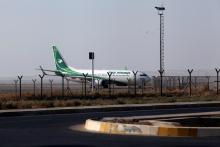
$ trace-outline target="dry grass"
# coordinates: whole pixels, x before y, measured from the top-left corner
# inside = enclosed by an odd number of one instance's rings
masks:
[[[0,105],[0,109],[17,109],[38,108],[45,108],[56,107],[83,106],[107,105],[128,104],[142,104],[157,103],[178,102],[185,102],[206,101],[220,101],[220,97],[218,96],[194,96],[192,97],[188,96],[185,96],[181,97],[130,97],[124,98],[126,97],[113,98],[107,99],[107,98],[79,99],[68,99],[64,100],[60,99],[61,100],[56,99],[52,100],[2,100],[1,98]]]
[[[13,94],[0,94],[0,109],[16,109],[39,108],[59,107],[80,106],[85,106],[106,105],[129,104],[141,104],[156,103],[179,102],[184,102],[207,101],[220,101],[220,96],[217,96],[215,91],[210,91],[206,88],[198,88],[193,90],[193,96],[189,96],[187,91],[177,89],[173,89],[169,90],[167,88],[163,97],[161,97],[157,92],[146,93],[143,95],[139,94],[135,98],[134,95],[129,95],[125,93],[117,93],[110,97],[106,94],[99,94],[97,93],[92,96],[87,97],[83,97],[80,92],[75,94],[72,96],[62,98],[58,95],[61,93],[55,92],[53,97],[50,97],[50,93],[46,93],[42,99],[38,94],[35,98],[32,93],[28,93],[22,94],[22,99],[18,98]]]

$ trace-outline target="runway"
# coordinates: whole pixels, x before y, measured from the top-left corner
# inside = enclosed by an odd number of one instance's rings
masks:
[[[187,146],[194,147],[218,147],[220,143],[220,137],[194,138],[186,138],[188,137],[180,138],[157,137],[135,136],[130,136],[112,135],[92,133],[85,132],[76,130],[74,131],[69,128],[72,126],[82,124],[89,118],[99,118],[104,117],[123,116],[154,115],[165,114],[185,113],[196,112],[205,112],[218,111],[220,107],[215,107],[211,108],[207,107],[206,108],[200,107],[202,108],[189,108],[167,109],[144,110],[138,111],[131,111],[109,112],[96,112],[78,113],[70,114],[48,115],[29,116],[17,117],[0,117],[0,146],[33,146],[48,147],[52,146],[81,147],[97,147],[109,146],[114,147],[118,146],[122,147],[147,146],[152,147],[156,146],[163,147],[183,147]]]

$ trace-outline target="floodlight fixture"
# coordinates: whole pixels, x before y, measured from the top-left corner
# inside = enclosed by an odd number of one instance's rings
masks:
[[[161,6],[163,7],[155,7],[158,11],[158,15],[163,15],[163,11],[165,10],[165,7]]]
[[[94,91],[94,60],[95,56],[94,52],[89,52],[89,59],[92,60],[92,94]]]

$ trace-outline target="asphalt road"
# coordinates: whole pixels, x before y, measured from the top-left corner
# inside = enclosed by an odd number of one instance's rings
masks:
[[[193,138],[187,137],[178,137],[174,138],[164,137],[131,136],[113,135],[93,133],[84,132],[71,130],[70,127],[74,125],[83,124],[87,118],[93,118],[119,116],[149,115],[166,114],[184,113],[191,112],[201,112],[218,111],[220,108],[183,108],[179,109],[173,109],[167,110],[163,109],[140,111],[107,112],[94,112],[57,115],[32,116],[14,117],[0,117],[0,146],[32,146],[49,147],[53,146],[57,147],[61,146],[68,147],[94,147],[98,146],[103,147],[112,146],[116,147],[118,146],[122,147],[127,146],[131,147],[138,146],[145,146],[152,147],[156,146],[161,147],[186,147],[184,146],[193,147],[220,147],[220,137]]]

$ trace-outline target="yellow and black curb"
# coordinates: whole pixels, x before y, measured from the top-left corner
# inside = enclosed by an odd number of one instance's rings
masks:
[[[155,136],[160,136],[179,137],[199,137],[216,136],[220,136],[220,127],[185,127],[173,126],[167,125],[169,126],[163,125],[153,125],[149,125],[129,124],[117,123],[109,122],[99,121],[88,119],[85,124],[85,129],[90,130],[88,131],[93,131],[101,133],[114,134],[134,135],[138,135]]]

